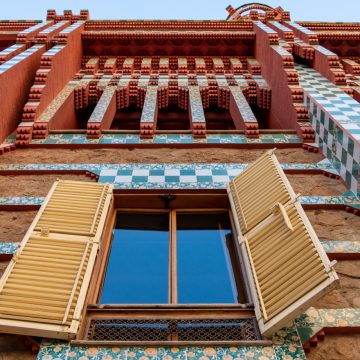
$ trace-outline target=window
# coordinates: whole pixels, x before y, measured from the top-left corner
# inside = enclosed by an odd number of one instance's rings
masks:
[[[162,211],[128,211],[118,210],[116,218],[116,222],[106,274],[100,299],[100,304],[237,304],[245,301],[232,228],[228,211],[184,211],[180,210]]]

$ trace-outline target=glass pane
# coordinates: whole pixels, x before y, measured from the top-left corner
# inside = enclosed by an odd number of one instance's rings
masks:
[[[178,303],[183,304],[230,303],[236,303],[241,302],[242,291],[239,291],[240,282],[238,279],[239,275],[233,242],[233,237],[228,213],[177,213],[177,265],[178,287]],[[235,278],[234,273],[237,274]]]
[[[101,301],[102,304],[160,304],[168,303],[168,270],[169,248],[169,213],[132,213],[118,212],[116,224],[113,235],[112,245],[102,292]]]

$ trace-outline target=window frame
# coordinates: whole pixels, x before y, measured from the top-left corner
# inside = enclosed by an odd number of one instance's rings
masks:
[[[240,266],[240,248],[238,243],[236,240],[236,229],[233,222],[231,209],[223,208],[211,208],[207,209],[201,208],[168,209],[146,208],[115,208],[115,218],[119,212],[126,213],[167,213],[169,217],[169,224],[168,273],[168,303],[164,305],[178,305],[178,285],[177,262],[177,213],[226,213],[229,217],[232,234],[237,266],[239,273],[234,274],[235,278],[239,278],[243,286],[241,290],[244,292],[244,298],[249,299],[249,294],[244,283],[245,281],[243,273]],[[102,284],[97,296],[97,303],[99,303],[102,295],[102,291],[105,280],[107,265],[103,276]],[[111,252],[111,248],[113,240],[113,235],[107,257],[107,264],[109,260]],[[198,304],[188,303],[189,306],[196,305],[207,305],[205,304]],[[213,303],[211,305],[227,305],[231,303],[223,304]],[[127,304],[123,304],[124,306],[135,305],[130,303],[129,303]],[[116,221],[113,225],[115,230]],[[140,306],[145,305],[149,305],[147,304],[140,304]],[[242,305],[241,303],[233,303]]]
[[[120,319],[124,317],[137,319],[148,318],[156,320],[165,318],[184,319],[188,318],[203,319],[218,319],[241,318],[246,319],[253,318],[256,324],[256,331],[259,340],[253,341],[240,340],[236,341],[180,341],[176,339],[160,342],[149,341],[140,343],[144,345],[171,345],[175,346],[186,345],[244,345],[261,345],[266,346],[272,343],[263,338],[258,330],[248,277],[238,242],[238,235],[232,211],[230,205],[219,207],[208,207],[209,203],[213,204],[218,203],[220,197],[228,202],[228,194],[224,191],[209,192],[205,191],[199,191],[173,192],[180,198],[182,203],[190,195],[199,206],[192,208],[179,205],[173,213],[176,217],[176,211],[183,212],[227,212],[229,216],[234,242],[235,251],[246,303],[222,304],[182,304],[172,303],[156,305],[146,304],[124,304],[116,305],[100,304],[100,298],[110,254],[117,212],[126,210],[136,212],[144,211],[153,212],[167,212],[174,209],[167,209],[160,207],[155,198],[159,199],[159,194],[166,193],[160,190],[155,192],[143,191],[134,192],[124,191],[114,195],[113,207],[105,228],[102,243],[95,266],[91,283],[85,305],[83,309],[81,327],[75,340],[71,341],[72,345],[77,346],[108,344],[111,342],[88,340],[88,333],[92,319]],[[122,195],[126,197],[125,203],[133,197],[135,201],[131,203],[131,207],[120,207]],[[110,343],[114,345],[139,345],[137,341],[118,341]],[[141,198],[140,203],[144,202],[144,197],[148,198],[146,204],[150,207],[136,207],[137,199]],[[176,272],[176,263],[171,263]],[[171,246],[176,246],[176,244],[169,244],[169,254]],[[172,230],[176,232],[176,227]]]

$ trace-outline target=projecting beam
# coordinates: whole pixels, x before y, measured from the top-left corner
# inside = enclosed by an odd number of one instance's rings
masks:
[[[189,86],[189,116],[191,124],[192,131],[194,137],[206,137],[206,122],[205,117],[200,90],[198,86]]]
[[[156,129],[156,125],[158,110],[158,86],[148,86],[146,92],[142,114],[140,122],[140,136],[143,138],[152,138],[154,134],[154,130]]]
[[[230,103],[229,107],[230,113],[235,125],[236,129],[241,130],[245,130],[246,137],[258,137],[259,133],[259,128],[257,120],[240,87],[238,86],[229,86],[230,90]]]
[[[116,112],[116,86],[107,86],[101,96],[99,101],[96,106],[88,121],[87,126],[87,138],[99,138],[103,129],[110,129],[111,124],[115,116]]]

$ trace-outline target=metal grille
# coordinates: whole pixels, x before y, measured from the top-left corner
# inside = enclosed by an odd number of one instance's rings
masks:
[[[95,319],[91,321],[88,333],[88,340],[97,341],[129,341],[133,342],[156,341],[180,341],[184,342],[189,341],[197,341],[201,342],[208,341],[254,341],[260,339],[257,328],[255,318],[249,318],[225,319],[210,320],[188,319],[184,320],[172,319],[151,320],[133,319],[111,319],[101,320]]]

